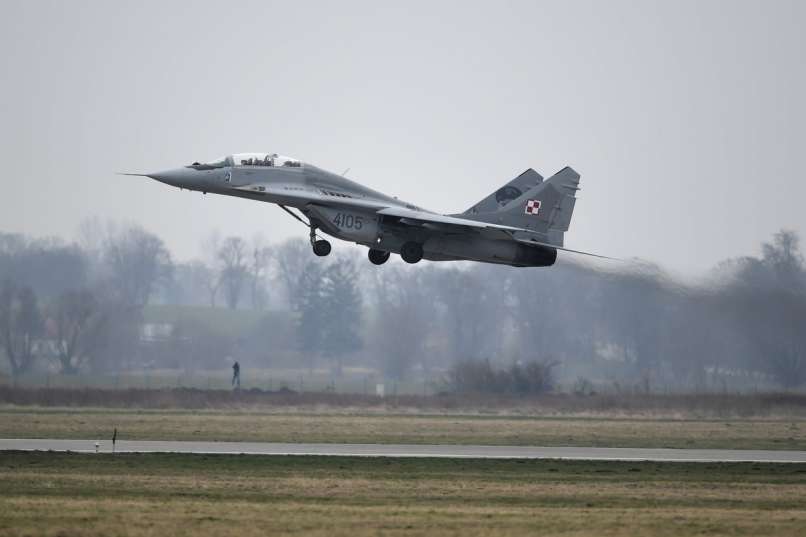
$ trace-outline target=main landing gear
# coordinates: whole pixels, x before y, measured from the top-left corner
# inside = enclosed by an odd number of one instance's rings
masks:
[[[401,258],[406,262],[412,264],[418,263],[423,257],[423,250],[422,245],[416,242],[410,241],[402,245],[400,253]]]
[[[312,225],[310,227],[310,242],[312,246],[313,252],[316,256],[322,257],[326,256],[330,254],[332,248],[330,242],[326,240],[322,239],[317,240],[315,230],[316,232],[316,227]]]
[[[371,263],[375,265],[381,265],[385,263],[390,257],[390,252],[374,249],[369,249],[368,253],[368,257]]]

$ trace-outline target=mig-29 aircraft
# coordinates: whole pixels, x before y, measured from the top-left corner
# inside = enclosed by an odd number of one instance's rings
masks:
[[[272,153],[242,153],[207,162],[198,162],[179,168],[147,174],[123,174],[145,176],[178,188],[274,203],[309,227],[313,252],[318,256],[327,256],[331,250],[331,244],[317,235],[317,229],[336,238],[367,246],[369,260],[376,265],[384,264],[392,253],[398,253],[406,263],[416,263],[423,259],[434,261],[468,260],[522,267],[543,267],[554,265],[558,249],[585,254],[563,248],[563,235],[569,228],[581,176],[568,166],[546,180],[532,168],[527,170],[461,214],[447,215],[438,214],[376,191],[341,176],[295,159]]]

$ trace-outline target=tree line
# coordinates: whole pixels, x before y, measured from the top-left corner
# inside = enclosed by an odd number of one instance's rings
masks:
[[[302,239],[273,244],[259,238],[211,236],[204,244],[202,258],[177,262],[159,237],[136,225],[116,226],[99,232],[96,224],[75,243],[0,233],[0,349],[8,372],[15,376],[43,366],[71,374],[97,370],[124,370],[150,364],[161,367],[225,367],[224,356],[261,366],[327,367],[337,376],[345,366],[366,367],[389,379],[426,378],[465,390],[480,378],[526,392],[555,377],[583,386],[603,383],[654,390],[664,387],[699,390],[755,384],[794,388],[806,383],[806,272],[797,233],[782,230],[761,246],[760,255],[724,260],[697,282],[680,282],[655,264],[637,261],[611,266],[589,266],[564,259],[548,269],[520,269],[479,264],[371,265],[360,248],[318,259]],[[174,323],[158,346],[143,337],[144,311],[148,305],[176,305],[239,312],[257,312],[261,319],[249,333],[228,336],[192,320]],[[456,365],[470,363],[463,373]]]

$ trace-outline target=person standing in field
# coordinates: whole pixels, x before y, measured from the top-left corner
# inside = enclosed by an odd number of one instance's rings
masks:
[[[240,387],[240,366],[238,362],[239,361],[235,361],[232,367],[233,371],[232,386],[237,389],[241,388]]]

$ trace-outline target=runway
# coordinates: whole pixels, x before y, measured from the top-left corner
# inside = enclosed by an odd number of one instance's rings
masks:
[[[462,445],[370,444],[288,443],[238,442],[118,440],[115,446],[116,453],[164,453],[333,456],[394,457],[482,458],[487,459],[553,459],[607,461],[725,462],[751,462],[806,463],[806,451],[631,448],[504,446]],[[112,440],[20,439],[0,439],[0,451],[18,450],[23,451],[49,451],[91,453],[98,453],[112,453]]]

